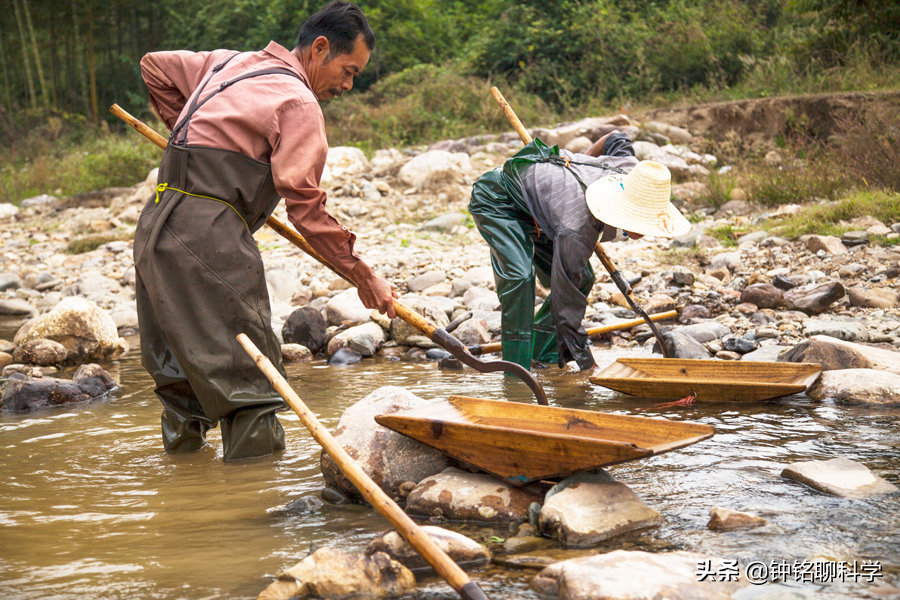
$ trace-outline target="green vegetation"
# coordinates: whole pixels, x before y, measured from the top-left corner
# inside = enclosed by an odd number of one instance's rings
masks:
[[[102,245],[112,241],[124,241],[131,240],[133,236],[130,232],[115,232],[109,233],[90,235],[73,239],[67,246],[66,251],[70,254],[79,254],[93,251]]]
[[[839,236],[852,228],[848,221],[861,217],[870,216],[886,223],[900,222],[900,193],[877,190],[855,189],[846,193],[836,201],[811,204],[804,206],[796,213],[785,217],[774,219],[766,224],[766,229],[781,236],[792,239],[810,233]],[[882,242],[893,242],[886,239]]]
[[[847,0],[662,0],[640,3],[617,0],[359,0],[377,35],[376,50],[354,93],[324,105],[330,142],[371,150],[509,129],[486,91],[499,84],[527,126],[547,126],[583,116],[703,101],[830,91],[900,88],[900,3]],[[0,134],[6,143],[0,163],[0,201],[15,201],[39,193],[70,194],[139,181],[158,160],[159,152],[105,112],[116,101],[143,119],[151,119],[138,64],[144,52],[163,49],[261,48],[271,39],[291,48],[300,23],[326,0],[221,0],[162,0],[150,3],[123,3],[116,0],[12,0],[11,18],[0,21]],[[803,122],[784,141],[786,161],[779,170],[750,154],[749,175],[741,179],[714,178],[709,202],[722,205],[733,187],[744,187],[753,198],[770,205],[819,198],[833,199],[851,184],[898,190],[896,113],[869,116],[869,131],[882,137],[848,136],[840,156],[821,139],[806,139]],[[732,164],[746,155],[721,149]]]

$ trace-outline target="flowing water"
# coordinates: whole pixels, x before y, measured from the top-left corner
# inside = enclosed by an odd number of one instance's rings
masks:
[[[209,447],[190,455],[165,455],[160,447],[158,402],[134,349],[123,361],[105,366],[122,383],[113,400],[35,414],[0,414],[0,597],[7,599],[162,598],[254,598],[277,573],[301,560],[313,545],[360,549],[390,525],[368,506],[328,505],[303,513],[284,509],[297,497],[318,494],[324,485],[318,466],[319,449],[293,412],[280,416],[287,435],[287,450],[276,457],[223,464],[218,431],[211,432]],[[643,501],[666,517],[663,526],[613,539],[600,549],[690,550],[737,561],[742,568],[752,561],[879,561],[881,570],[873,582],[820,585],[787,579],[786,587],[767,584],[747,589],[757,597],[861,598],[892,597],[889,587],[900,586],[900,501],[897,494],[860,501],[827,496],[779,476],[788,462],[844,457],[863,463],[895,484],[900,483],[900,411],[814,402],[802,396],[749,404],[699,404],[694,407],[655,408],[652,401],[628,398],[590,384],[583,374],[548,369],[539,375],[554,405],[704,422],[716,426],[716,436],[685,449],[609,468],[610,474],[631,487]],[[532,403],[528,389],[516,380],[493,374],[439,370],[434,363],[375,360],[337,369],[318,361],[287,366],[290,382],[326,427],[333,428],[345,408],[380,386],[397,384],[426,399],[440,400],[453,393]],[[492,598],[537,598],[527,585],[535,570],[491,566],[471,574]],[[704,527],[714,505],[765,516],[771,525],[741,532],[714,533]],[[418,596],[431,599],[455,597],[449,586],[432,577],[420,584]],[[468,526],[460,530],[474,536],[509,533]],[[612,361],[615,356],[598,351],[598,358]]]

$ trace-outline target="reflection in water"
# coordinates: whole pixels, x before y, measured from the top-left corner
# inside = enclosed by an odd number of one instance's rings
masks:
[[[209,447],[190,455],[164,455],[158,430],[160,407],[152,392],[152,384],[134,353],[111,368],[124,385],[114,401],[73,409],[0,417],[0,491],[0,597],[13,598],[139,597],[144,598],[253,598],[277,572],[303,559],[312,544],[358,549],[389,524],[368,507],[327,505],[308,512],[289,512],[283,508],[296,497],[318,494],[323,485],[318,465],[319,448],[293,413],[282,413],[289,447],[279,456],[225,465],[221,460],[220,435],[211,431]],[[863,463],[898,484],[900,453],[897,442],[898,411],[815,403],[801,397],[751,404],[699,404],[692,407],[656,408],[654,401],[625,397],[588,383],[587,375],[548,369],[538,373],[553,405],[709,423],[718,429],[713,439],[660,456],[611,467],[609,471],[667,518],[662,527],[610,540],[601,551],[625,547],[650,550],[686,549],[739,561],[877,559],[885,566],[882,584],[897,585],[900,512],[896,496],[852,501],[824,495],[779,477],[786,462],[846,457]],[[515,377],[464,371],[441,371],[434,364],[377,360],[335,369],[320,361],[288,366],[290,381],[306,404],[331,429],[345,408],[380,386],[399,385],[426,399],[443,399],[452,394],[534,403],[530,390]],[[473,574],[491,596],[535,598],[526,586],[532,572],[491,568]],[[718,534],[705,528],[713,505],[761,515],[772,523],[758,530]],[[866,597],[878,584],[851,588],[811,588],[819,598]],[[435,580],[421,588],[429,598],[455,597],[447,585]],[[466,526],[466,532],[486,533],[484,528]]]

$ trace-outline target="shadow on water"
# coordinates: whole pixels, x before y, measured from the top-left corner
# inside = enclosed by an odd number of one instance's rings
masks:
[[[0,416],[0,597],[7,598],[253,598],[281,571],[302,559],[313,545],[358,549],[390,525],[367,506],[327,505],[304,512],[284,509],[291,500],[319,493],[324,484],[318,467],[319,447],[292,412],[280,415],[287,434],[287,450],[275,457],[224,465],[218,431],[210,432],[210,445],[194,455],[165,455],[160,448],[158,403],[134,349],[123,361],[107,366],[123,386],[114,400],[68,410]],[[613,539],[600,549],[691,550],[738,561],[879,560],[885,568],[877,583],[804,588],[816,598],[868,598],[878,585],[899,585],[900,505],[896,494],[862,501],[830,497],[779,477],[787,462],[843,457],[862,462],[894,483],[900,483],[899,412],[813,402],[802,396],[752,404],[698,404],[692,407],[657,408],[654,401],[623,396],[590,384],[586,375],[553,369],[538,372],[553,405],[708,423],[717,428],[715,437],[681,450],[608,469],[667,519],[661,527]],[[378,360],[335,369],[320,361],[288,365],[288,376],[296,391],[327,427],[333,428],[345,408],[384,384],[400,386],[430,401],[456,394],[533,403],[531,391],[516,378],[470,371],[443,371],[435,363]],[[535,571],[490,567],[472,574],[491,597],[536,598],[526,585]],[[771,524],[755,530],[716,534],[705,529],[713,505],[763,515]],[[420,585],[421,598],[456,597],[448,586],[434,579]],[[462,530],[473,536],[509,535],[508,530],[465,526]]]

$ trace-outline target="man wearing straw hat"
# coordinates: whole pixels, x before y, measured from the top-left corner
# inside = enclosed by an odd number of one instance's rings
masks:
[[[530,369],[532,360],[563,366],[573,359],[583,371],[597,366],[587,345],[588,336],[581,323],[595,276],[589,262],[596,242],[651,236],[674,237],[688,232],[690,224],[670,201],[671,182],[669,170],[657,161],[637,161],[629,137],[613,130],[599,140],[583,155],[546,145],[536,138],[499,168],[484,174],[475,183],[468,208],[481,234],[491,249],[491,261],[502,309],[501,330],[503,358]],[[552,291],[535,314],[535,277]]]

